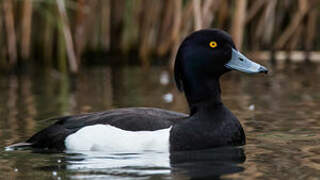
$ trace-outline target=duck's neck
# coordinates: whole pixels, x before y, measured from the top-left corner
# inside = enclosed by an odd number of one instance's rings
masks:
[[[193,81],[188,82],[188,87],[185,91],[186,97],[189,105],[190,111],[190,115],[192,115],[204,109],[207,111],[211,109],[213,110],[213,109],[222,105],[221,96],[221,92],[220,88],[219,77],[216,78],[208,80],[204,79]]]

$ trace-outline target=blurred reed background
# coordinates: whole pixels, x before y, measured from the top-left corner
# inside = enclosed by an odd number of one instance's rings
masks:
[[[45,67],[53,67],[61,71],[78,72],[83,62],[90,63],[93,58],[84,58],[84,54],[92,54],[101,53],[107,55],[133,55],[139,58],[142,65],[147,66],[150,62],[150,56],[165,57],[174,57],[175,52],[183,37],[194,30],[211,27],[223,29],[231,33],[238,48],[250,52],[272,51],[302,52],[303,58],[309,59],[310,52],[317,52],[320,48],[318,19],[319,0],[86,0],[1,0],[0,5],[0,69],[9,70],[21,64],[39,64]],[[107,62],[110,58],[106,55],[103,61]],[[320,59],[315,53],[312,59]]]

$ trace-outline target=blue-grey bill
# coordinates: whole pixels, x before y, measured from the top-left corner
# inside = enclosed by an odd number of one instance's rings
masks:
[[[237,50],[232,48],[232,56],[231,60],[224,66],[226,67],[233,70],[237,70],[243,72],[251,74],[258,73],[267,73],[268,71],[269,70],[265,67],[252,61],[246,57]]]

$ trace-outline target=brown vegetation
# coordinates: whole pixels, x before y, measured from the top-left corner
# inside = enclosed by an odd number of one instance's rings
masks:
[[[40,62],[47,66],[55,65],[62,71],[77,72],[81,63],[80,59],[85,52],[94,52],[98,51],[116,54],[128,54],[136,51],[141,60],[142,64],[146,65],[150,63],[148,58],[152,55],[162,56],[167,55],[173,56],[182,38],[192,31],[203,28],[219,28],[230,32],[238,48],[242,48],[251,51],[270,50],[275,51],[280,50],[291,51],[295,50],[312,51],[318,50],[317,23],[319,0],[227,0],[113,0],[25,0],[21,1],[15,0],[1,0],[0,5],[0,31],[1,35],[0,42],[0,66],[7,69],[12,69],[20,60],[25,63]]]

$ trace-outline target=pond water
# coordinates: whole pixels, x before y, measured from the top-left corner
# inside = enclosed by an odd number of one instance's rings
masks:
[[[64,115],[107,110],[112,108],[142,106],[153,106],[183,112],[189,112],[183,95],[176,90],[168,68],[163,66],[154,66],[146,70],[136,66],[126,66],[116,67],[104,66],[84,68],[76,79],[52,70],[33,70],[17,75],[0,75],[0,145],[1,149],[0,160],[0,177],[6,179],[160,179],[191,179],[195,178],[222,179],[319,179],[320,173],[320,65],[314,64],[287,64],[272,67],[270,75],[248,75],[238,72],[230,72],[221,79],[224,103],[240,120],[245,130],[247,137],[247,146],[232,148],[220,148],[189,152],[182,152],[170,154],[158,152],[109,153],[105,152],[66,152],[62,153],[34,152],[27,150],[5,151],[4,147],[13,143],[25,140],[36,132],[52,123],[48,118]]]

